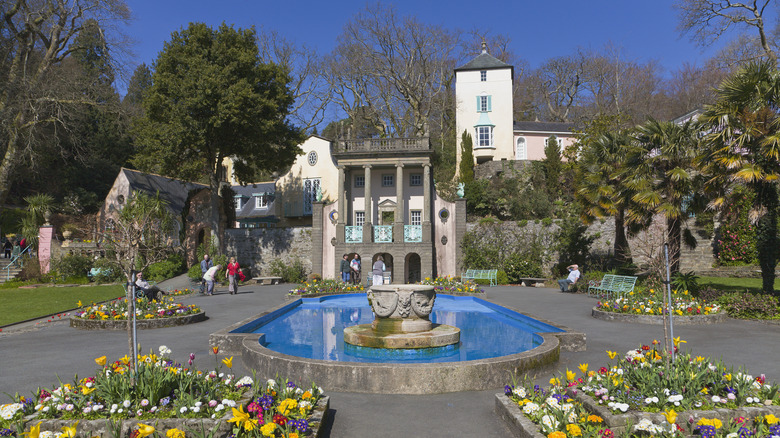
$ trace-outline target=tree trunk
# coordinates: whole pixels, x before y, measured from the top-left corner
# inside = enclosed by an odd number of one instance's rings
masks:
[[[132,318],[135,311],[135,298],[133,292],[132,279],[136,275],[133,273],[128,281],[126,285],[126,294],[128,306],[127,327],[127,334],[129,351],[127,356],[131,358],[130,368],[134,370],[135,364],[134,349],[132,325]]]
[[[633,261],[630,253],[630,249],[625,230],[625,209],[619,209],[614,218],[615,220],[615,231],[614,250],[616,262],[620,265],[624,265],[633,263]]]
[[[11,187],[11,183],[13,172],[16,167],[20,157],[18,143],[18,131],[15,127],[11,127],[8,132],[9,137],[6,144],[6,151],[0,164],[0,211],[5,203]],[[14,125],[22,115],[20,114],[14,122]]]
[[[667,218],[667,239],[669,246],[670,269],[672,274],[679,272],[680,266],[681,233],[681,222],[680,218]]]
[[[766,211],[759,219],[757,226],[756,243],[762,278],[762,291],[766,294],[775,294],[774,286],[775,274],[778,258],[778,244],[779,244],[777,232],[777,218],[778,198],[777,189],[773,184],[767,183],[760,183],[757,188],[758,199],[757,200],[760,206],[764,207]]]

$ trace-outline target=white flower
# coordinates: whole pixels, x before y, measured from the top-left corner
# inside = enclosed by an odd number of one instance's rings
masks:
[[[736,438],[738,437],[738,433],[734,432],[733,432],[726,435],[726,438]]]
[[[48,412],[50,409],[50,407],[48,406],[44,406],[46,407],[43,407],[42,411],[44,412]]]
[[[131,406],[131,402],[130,400],[126,400],[123,402],[123,406],[126,408],[129,408]]]
[[[117,413],[122,413],[125,411],[121,408],[120,407],[117,411]]]
[[[152,413],[156,412],[158,408],[156,407],[158,406],[153,406],[150,410],[151,414]]]
[[[275,387],[276,385],[276,381],[273,379],[268,379],[266,383],[267,386],[270,387]]]
[[[5,404],[0,407],[0,416],[5,420],[11,420],[17,412],[18,412],[23,408],[23,404],[17,403],[11,404]]]
[[[749,403],[753,403],[754,401],[753,397],[750,396],[746,398],[746,402]]]
[[[549,428],[550,429],[554,429],[558,427],[559,423],[556,418],[550,415],[544,415],[541,420],[543,424]]]
[[[192,412],[198,413],[199,411],[200,413],[200,407],[198,406],[196,406],[191,408]]]
[[[115,411],[118,407],[118,405],[116,404],[112,404],[111,409],[113,411]]]
[[[196,402],[194,405],[195,407],[199,407],[202,406],[202,402],[200,401]]]
[[[513,389],[512,393],[521,399],[526,397],[526,391],[524,387],[516,387],[518,388]]]
[[[166,346],[165,345],[161,345],[160,347],[159,345],[159,350],[160,356],[165,356],[171,354],[172,351]]]
[[[92,412],[92,408],[88,406],[84,408],[83,409],[82,411],[84,414],[88,414]]]
[[[218,412],[224,409],[224,405],[222,404],[220,404],[216,406],[215,411]]]
[[[187,412],[187,407],[184,406],[180,408],[180,413],[184,414],[185,413]]]
[[[557,399],[553,397],[548,397],[545,401],[546,404],[551,407],[556,409],[561,408]]]
[[[232,400],[228,399],[224,399],[222,402],[222,404],[228,407],[232,407],[231,408],[236,406],[236,402]]]
[[[144,407],[148,405],[149,404],[149,400],[147,399],[142,399],[141,404],[141,406],[145,406]]]
[[[715,395],[713,397],[712,395],[711,401],[714,403],[719,403],[721,399],[720,398],[719,396]]]
[[[523,408],[523,412],[526,414],[532,414],[538,411],[540,406],[535,403],[531,402],[526,404],[525,404]]]

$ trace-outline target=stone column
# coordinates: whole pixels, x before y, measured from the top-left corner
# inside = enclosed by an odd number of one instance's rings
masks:
[[[318,273],[324,276],[323,267],[323,228],[324,224],[323,211],[325,203],[321,201],[316,201],[312,203],[313,212],[312,219],[312,255],[311,253],[312,269],[312,273]]]
[[[455,220],[455,238],[449,243],[455,245],[456,255],[456,264],[455,268],[456,272],[461,272],[465,268],[462,265],[463,260],[462,249],[458,243],[461,242],[466,232],[466,204],[467,200],[464,198],[460,198],[455,201],[455,213],[450,215],[450,220]]]
[[[346,206],[347,202],[345,190],[345,170],[344,166],[339,166],[338,169],[338,210],[337,229],[336,238],[338,243],[345,243]]]
[[[429,163],[423,165],[424,172],[423,177],[423,186],[424,198],[422,216],[422,241],[425,243],[430,243],[432,239],[431,213],[433,209],[431,191],[431,177],[430,172],[431,166]]]
[[[396,166],[396,207],[393,231],[393,242],[404,242],[404,218],[405,214],[404,199],[404,192],[403,163],[398,163]]]
[[[372,203],[371,178],[371,173],[372,165],[363,165],[365,173],[364,178],[364,203],[365,221],[363,227],[363,243],[369,243],[373,241],[373,220],[372,209],[373,201]]]

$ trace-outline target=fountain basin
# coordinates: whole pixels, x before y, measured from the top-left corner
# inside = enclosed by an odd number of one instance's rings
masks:
[[[297,380],[327,382],[328,389],[334,391],[398,394],[426,394],[503,388],[509,375],[529,373],[551,366],[558,361],[560,351],[581,351],[585,349],[585,335],[549,321],[539,319],[478,298],[438,295],[436,308],[430,316],[433,323],[446,322],[461,329],[462,336],[459,344],[429,349],[382,349],[351,346],[340,339],[346,326],[371,322],[373,316],[365,295],[354,294],[299,299],[225,328],[210,335],[210,346],[219,346],[221,354],[241,355],[244,365],[264,375],[284,375]],[[524,326],[528,332],[512,333],[513,326]]]

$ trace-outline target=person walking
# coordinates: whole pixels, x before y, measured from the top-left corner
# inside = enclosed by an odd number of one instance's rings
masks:
[[[356,252],[353,259],[350,263],[352,282],[355,286],[356,285],[360,284],[361,278],[361,264],[359,256]]]
[[[567,292],[570,284],[576,284],[581,275],[577,264],[574,264],[567,267],[569,274],[567,278],[565,279],[558,280],[559,285],[562,292]]]
[[[231,257],[226,269],[226,276],[229,282],[229,294],[237,294],[237,284],[240,267],[235,258],[236,257]]]
[[[344,254],[340,263],[340,270],[343,283],[349,282],[350,278],[350,263],[348,259],[348,254]]]
[[[222,266],[218,264],[218,265],[210,267],[206,272],[203,277],[206,282],[206,295],[210,296],[213,295],[214,288],[214,284],[216,280],[218,271],[220,270]]]
[[[213,262],[210,258],[208,254],[204,254],[203,260],[201,261],[200,266],[202,274],[201,279],[201,283],[200,294],[204,294],[206,290],[206,284],[205,275],[208,270],[213,266]]]
[[[12,241],[10,239],[6,239],[6,240],[3,246],[4,252],[4,258],[10,258],[13,245]]]
[[[386,269],[382,256],[380,255],[374,263],[372,269],[372,285],[383,285],[383,274]]]

